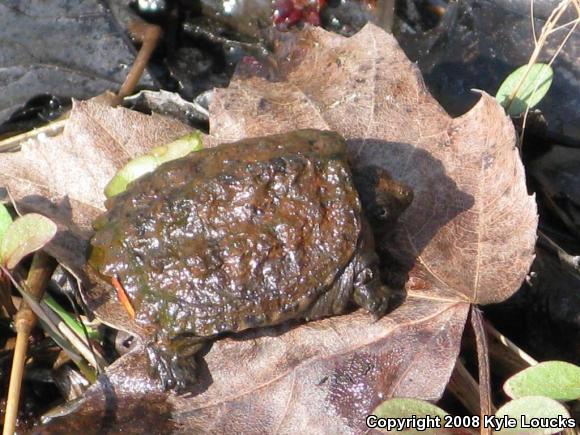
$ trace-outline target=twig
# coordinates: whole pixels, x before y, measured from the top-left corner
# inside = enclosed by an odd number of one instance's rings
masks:
[[[140,79],[161,36],[161,28],[158,26],[139,21],[134,21],[130,30],[134,38],[143,43],[128,74],[118,93],[112,97],[105,92],[103,100],[109,104],[114,106],[120,104],[125,96],[130,95],[134,90]],[[62,133],[70,112],[67,112],[57,120],[39,128],[0,140],[0,153],[18,151],[22,143],[27,140],[36,138],[41,135],[53,136]]]
[[[490,336],[500,342],[509,350],[517,355],[521,360],[525,361],[528,365],[532,366],[538,364],[538,362],[501,333],[494,328],[489,322],[485,322],[485,327]]]
[[[512,91],[508,98],[508,105],[506,109],[508,112],[512,105],[518,92],[525,81],[532,67],[536,62],[544,45],[554,26],[559,20],[571,2],[571,0],[564,0],[553,10],[542,30],[538,40],[528,62],[526,71]]]
[[[541,230],[538,231],[540,245],[545,247],[555,253],[556,253],[560,261],[577,273],[580,273],[580,256],[576,256],[572,255],[567,252]]]
[[[478,360],[479,382],[480,416],[483,422],[486,416],[491,415],[492,410],[490,379],[489,356],[485,330],[481,311],[476,306],[472,306],[471,311],[471,323],[475,334]],[[481,435],[491,435],[491,428],[481,425]]]
[[[133,21],[130,31],[133,37],[143,43],[128,74],[124,82],[116,96],[116,103],[119,104],[125,96],[129,95],[133,92],[139,81],[148,63],[150,58],[154,51],[161,36],[162,32],[159,26],[150,24],[140,21]]]
[[[22,143],[30,139],[35,139],[40,136],[43,135],[50,137],[55,136],[63,131],[68,118],[68,112],[62,117],[44,126],[36,128],[24,133],[9,137],[0,141],[0,153],[18,151]]]
[[[535,45],[537,45],[538,41],[537,36],[534,19],[534,0],[531,0],[530,3],[530,18],[532,30],[533,37]]]
[[[46,311],[42,308],[41,304],[30,296],[30,290],[26,283],[19,284],[12,275],[8,275],[16,289],[19,291],[37,317],[41,326],[49,335],[69,356],[77,365],[83,374],[86,372],[83,358],[80,351],[74,347],[74,343],[69,341],[59,329],[66,328],[66,324],[60,325],[54,323],[49,313],[54,314],[50,310]],[[2,266],[0,266],[4,273],[9,274],[9,271]],[[94,360],[98,362],[101,360],[94,351],[95,356]],[[96,368],[99,372],[103,369],[101,365]],[[86,379],[90,379],[89,375]]]
[[[15,347],[9,387],[5,418],[3,431],[3,435],[13,435],[15,429],[19,403],[22,379],[26,356],[29,335],[36,324],[37,318],[30,308],[27,302],[23,300],[14,320],[15,329],[17,333],[16,345]],[[53,272],[56,266],[56,262],[41,250],[34,254],[27,281],[32,297],[37,300],[41,298]]]
[[[465,407],[471,414],[476,415],[480,412],[479,387],[478,383],[469,372],[463,363],[458,359],[456,363],[447,388]]]

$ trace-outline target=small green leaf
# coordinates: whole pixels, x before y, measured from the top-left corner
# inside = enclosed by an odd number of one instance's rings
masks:
[[[0,203],[0,241],[2,240],[7,229],[13,221],[11,216],[8,210],[4,204]]]
[[[149,154],[157,157],[160,164],[184,157],[190,153],[197,151],[203,148],[203,144],[199,132],[195,132],[180,138],[175,141],[163,146],[152,149]]]
[[[539,396],[528,396],[508,402],[497,411],[496,416],[499,419],[505,418],[510,419],[514,419],[517,423],[517,427],[503,429],[493,433],[512,434],[524,434],[528,435],[541,434],[547,435],[557,433],[569,426],[562,422],[566,422],[570,424],[570,416],[566,408],[558,402],[550,398]]]
[[[515,399],[526,396],[543,396],[558,400],[566,401],[580,399],[580,367],[570,363],[559,361],[548,361],[528,368],[520,372],[508,379],[504,385],[504,390],[508,396]]]
[[[116,195],[126,190],[128,184],[138,178],[146,174],[155,170],[158,165],[157,159],[153,156],[145,155],[146,156],[141,156],[134,159],[129,162],[120,170],[117,173],[105,188],[105,194],[108,198]]]
[[[57,227],[55,223],[42,215],[31,213],[17,218],[7,229],[3,239],[0,242],[0,257],[1,261],[9,269],[13,268],[27,255],[43,247],[53,238],[57,231]]]
[[[136,158],[130,161],[121,169],[117,173],[105,187],[105,196],[109,198],[125,191],[129,183],[146,174],[153,171],[160,165],[169,161],[181,158],[192,152],[202,149],[203,145],[200,133],[196,131],[180,138],[175,141],[168,144],[154,148],[144,155]]]
[[[496,99],[506,110],[509,115],[513,116],[517,116],[525,112],[527,108],[532,108],[542,100],[548,91],[551,85],[553,77],[553,70],[549,65],[538,63],[532,65],[528,73],[528,65],[520,67],[511,73],[504,81],[501,85],[496,95]],[[517,86],[519,88],[512,101],[508,101],[510,96]]]
[[[416,418],[427,417],[434,418],[439,417],[441,423],[438,427],[443,428],[443,418],[448,415],[445,411],[429,402],[417,399],[407,398],[394,398],[385,401],[376,408],[372,414],[380,418],[397,419],[418,417]],[[441,433],[441,428],[434,432],[430,432],[429,429],[421,431],[417,429],[408,429],[403,432],[406,434],[418,434]],[[383,431],[388,431],[385,427]],[[391,432],[395,430],[391,427]],[[389,421],[395,422],[394,419]]]

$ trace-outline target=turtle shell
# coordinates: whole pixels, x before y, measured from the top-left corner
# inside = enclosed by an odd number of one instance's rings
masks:
[[[133,182],[125,192],[108,200],[107,211],[95,223],[96,233],[91,242],[93,249],[90,263],[101,275],[118,278],[135,309],[137,322],[154,327],[161,336],[171,337],[183,334],[210,336],[223,332],[276,324],[292,318],[299,318],[335,281],[354,256],[361,231],[361,206],[347,161],[345,140],[336,133],[313,130],[302,130],[290,133],[250,139],[202,150],[163,165],[155,171]]]

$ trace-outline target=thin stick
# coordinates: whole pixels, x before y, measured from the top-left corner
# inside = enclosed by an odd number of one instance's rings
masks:
[[[580,21],[580,18],[577,18],[573,20],[568,22],[567,23],[554,28],[555,29],[552,29],[551,33],[555,33],[556,32],[572,25],[576,26],[575,25]]]
[[[462,362],[458,359],[456,362],[455,367],[447,387],[450,392],[460,401],[471,414],[476,415],[480,412],[479,390],[479,386],[477,382],[469,372]]]
[[[540,244],[556,254],[561,262],[565,265],[571,268],[575,273],[580,273],[580,256],[574,256],[568,253],[562,248],[559,245],[543,232],[539,230],[538,233],[539,237],[538,240]]]
[[[56,326],[61,333],[73,346],[92,366],[96,368],[102,367],[107,364],[103,357],[97,352],[92,352],[91,349],[90,344],[86,337],[77,335],[73,329],[59,318],[56,313],[50,309],[46,309],[45,311],[47,315]],[[44,302],[40,302],[42,306],[48,308]]]
[[[19,404],[22,380],[26,356],[28,340],[30,333],[36,324],[37,318],[24,299],[14,320],[17,336],[10,379],[5,418],[3,431],[3,435],[13,435],[15,430]],[[34,254],[27,281],[33,298],[39,300],[42,296],[56,265],[53,259],[41,251]]]
[[[471,323],[475,334],[477,350],[478,362],[479,379],[480,413],[481,421],[484,421],[485,416],[491,415],[492,410],[491,395],[490,379],[489,354],[482,314],[478,307],[472,306],[471,311]],[[480,434],[484,435],[491,435],[491,428],[482,426]]]
[[[7,152],[17,151],[23,142],[31,139],[35,139],[41,135],[45,135],[51,137],[61,133],[64,129],[64,127],[68,119],[68,112],[65,116],[44,126],[36,128],[26,132],[0,140],[0,153]]]
[[[489,322],[485,322],[485,326],[490,335],[496,339],[504,345],[508,350],[516,355],[523,361],[524,361],[531,366],[538,364],[536,360],[520,348],[505,336],[496,329]]]
[[[28,342],[28,337],[29,333],[22,332],[18,332],[14,352],[13,363],[10,377],[9,392],[6,409],[3,432],[3,435],[13,435],[15,430],[21,387]]]
[[[131,94],[137,85],[148,63],[150,58],[154,51],[161,36],[161,28],[158,26],[138,21],[134,21],[130,30],[132,34],[138,41],[143,43],[128,74],[116,97],[117,103],[120,103],[124,97]]]
[[[509,100],[508,111],[514,101],[515,96],[530,70],[534,62],[535,63],[549,35],[562,28],[572,23],[573,26],[564,38],[548,63],[549,68],[551,66],[571,35],[574,34],[575,29],[578,24],[579,18],[576,19],[559,27],[554,28],[560,19],[561,15],[566,11],[570,3],[570,0],[562,3],[561,3],[553,10],[540,35],[540,41],[536,40],[534,51],[528,63],[528,67],[524,76],[512,93]],[[527,105],[524,115],[521,134],[519,138],[520,147],[523,142],[526,128],[528,115],[531,108]],[[575,7],[580,15],[580,2],[577,0],[571,0]],[[535,94],[541,82],[537,81],[531,95]],[[560,12],[555,12],[560,8]],[[533,24],[533,16],[532,21]]]
[[[534,44],[536,44],[536,46],[538,42],[537,35],[535,27],[534,16],[534,0],[531,0],[530,3],[530,16],[532,31],[533,36],[534,40]]]

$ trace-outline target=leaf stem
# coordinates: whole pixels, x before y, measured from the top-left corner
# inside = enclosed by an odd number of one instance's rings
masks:
[[[14,319],[15,328],[17,335],[9,386],[5,418],[3,431],[3,435],[13,435],[15,429],[21,390],[21,386],[27,350],[28,340],[30,333],[36,324],[37,318],[25,300],[22,300],[20,307]],[[52,258],[42,251],[39,251],[34,254],[30,270],[28,276],[27,283],[31,293],[31,297],[38,301],[41,298],[56,266],[56,262]]]
[[[486,334],[484,326],[482,313],[476,306],[472,306],[470,319],[475,335],[478,360],[480,408],[480,413],[481,421],[484,421],[484,417],[492,414],[491,392],[490,381],[489,353]],[[491,435],[491,428],[482,425],[480,434],[484,435]]]
[[[58,303],[51,295],[47,293],[43,298],[43,302],[63,320],[77,335],[81,337],[85,336],[85,330],[89,338],[94,339],[99,338],[99,334],[96,330],[89,326],[84,328],[80,321],[75,318]]]

